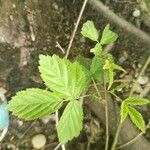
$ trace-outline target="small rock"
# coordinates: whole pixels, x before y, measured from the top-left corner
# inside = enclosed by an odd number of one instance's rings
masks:
[[[17,122],[19,126],[22,126],[23,125],[23,121],[19,120]]]
[[[139,84],[143,85],[147,83],[148,81],[148,77],[144,76],[140,76],[137,81],[138,81]]]
[[[136,93],[141,93],[143,91],[142,87],[138,84],[136,84],[136,88],[135,89]]]
[[[41,134],[39,134],[34,136],[33,136],[32,140],[32,144],[34,148],[39,149],[43,147],[46,143],[46,139],[45,135]]]
[[[139,17],[141,13],[140,10],[136,9],[135,9],[133,13],[134,18],[135,17]]]

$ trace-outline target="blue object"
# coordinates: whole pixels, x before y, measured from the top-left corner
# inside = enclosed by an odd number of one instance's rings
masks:
[[[1,104],[0,102],[0,129],[3,129],[8,128],[9,124],[9,114],[7,108],[7,101],[4,95],[4,93],[3,95],[0,91]]]

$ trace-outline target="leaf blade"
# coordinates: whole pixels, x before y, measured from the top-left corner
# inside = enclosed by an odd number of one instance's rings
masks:
[[[89,19],[87,22],[83,24],[83,26],[81,30],[81,34],[85,37],[86,37],[94,41],[97,41],[98,39],[98,35],[99,37],[98,33],[97,29],[96,29],[94,24],[93,21],[89,21]]]
[[[135,125],[143,132],[145,132],[145,122],[140,112],[139,112],[134,108],[129,106],[128,109],[129,114],[130,118]]]
[[[45,90],[43,90],[36,88],[32,88],[30,89],[26,89],[28,90],[18,92],[11,100],[8,105],[9,110],[16,116],[17,116],[20,118],[27,120],[32,120],[37,119],[54,112],[60,108],[62,104],[62,99],[61,99],[53,93]]]
[[[121,105],[121,123],[123,123],[123,122],[126,118],[128,115],[128,108],[124,100]]]
[[[117,40],[118,36],[115,32],[112,32],[109,28],[109,24],[107,25],[106,26],[103,31],[101,41],[100,43],[103,45],[104,44],[109,44],[115,42]]]
[[[62,59],[55,55],[51,56],[47,56],[41,55],[40,56],[39,64],[40,64],[39,68],[41,75],[42,78],[45,83],[53,92],[57,93],[60,97],[65,99],[68,100],[77,99],[86,87],[87,85],[87,78],[84,71],[82,67],[79,63],[76,62],[72,63],[66,59]]]
[[[83,116],[83,110],[79,102],[80,101],[75,100],[74,101],[70,101],[68,105],[66,107],[59,121],[57,128],[59,140],[61,143],[65,143],[68,142],[68,141],[73,139],[73,138],[78,136],[79,135],[82,128]]]
[[[147,99],[134,96],[130,97],[129,97],[125,100],[128,105],[143,105],[150,104],[150,101]]]

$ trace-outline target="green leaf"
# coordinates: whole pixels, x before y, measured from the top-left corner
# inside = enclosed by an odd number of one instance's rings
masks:
[[[108,26],[107,24],[105,28],[104,28],[101,40],[100,44],[101,42],[102,46],[104,44],[108,44],[112,43],[116,41],[118,37],[118,35],[110,30],[109,27],[109,23]]]
[[[30,89],[26,89],[28,90],[18,92],[14,97],[13,96],[10,102],[9,100],[9,104],[8,107],[10,111],[12,111],[13,114],[23,119],[30,120],[37,119],[54,112],[59,109],[62,105],[62,99],[61,99],[53,93],[48,91],[36,88],[32,88]]]
[[[114,69],[125,72],[126,74],[126,71],[120,66],[116,64],[112,63],[112,65],[113,69]]]
[[[87,69],[90,70],[91,59],[83,57],[83,56],[79,54],[75,59],[75,61],[76,61],[81,65]]]
[[[103,70],[100,58],[99,56],[94,56],[92,60],[90,71],[91,71],[92,75],[93,78],[98,81],[103,81]]]
[[[96,29],[94,24],[93,21],[87,21],[87,22],[83,24],[83,26],[81,30],[81,34],[85,37],[86,37],[94,41],[97,41],[98,39],[98,35],[99,37],[98,33],[97,29]]]
[[[62,143],[64,143],[68,142],[68,141],[73,139],[73,138],[78,136],[79,135],[82,128],[83,120],[83,110],[81,106],[79,101],[75,100],[71,101],[70,101],[68,105],[66,107],[64,111],[62,116],[61,117],[57,127],[58,134],[59,140]]]
[[[104,65],[103,68],[103,69],[108,71],[109,81],[108,91],[110,89],[114,81],[114,74],[112,66],[112,63],[108,60],[106,60]]]
[[[41,75],[42,78],[45,83],[53,92],[57,93],[60,97],[65,99],[68,100],[78,99],[80,95],[86,87],[87,85],[87,78],[84,71],[82,67],[79,63],[75,62],[73,63],[69,62],[66,58],[62,59],[55,55],[51,56],[48,56],[40,55],[40,59],[39,61],[40,65],[39,68]]]
[[[102,47],[100,43],[97,43],[94,48],[93,48],[89,51],[94,54],[96,56],[100,56],[102,51]]]
[[[143,132],[145,132],[145,123],[143,118],[140,112],[138,112],[135,108],[128,106],[128,112],[131,119],[134,124]]]
[[[134,96],[128,98],[124,101],[129,105],[143,105],[150,104],[150,100],[147,99]]]
[[[123,123],[123,122],[126,118],[128,115],[128,107],[126,103],[125,102],[124,100],[121,105],[121,123]]]

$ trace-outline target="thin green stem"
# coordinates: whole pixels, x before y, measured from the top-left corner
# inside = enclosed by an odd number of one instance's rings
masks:
[[[104,83],[105,97],[105,112],[106,126],[106,137],[105,146],[105,150],[108,150],[109,142],[109,124],[108,111],[108,97],[107,92],[106,83],[104,79]]]
[[[118,140],[119,135],[121,128],[121,126],[122,124],[120,120],[119,122],[115,136],[115,137],[112,144],[111,149],[111,150],[115,150]]]
[[[102,98],[97,86],[97,85],[94,79],[92,77],[92,81],[94,85],[94,87],[99,97]]]

